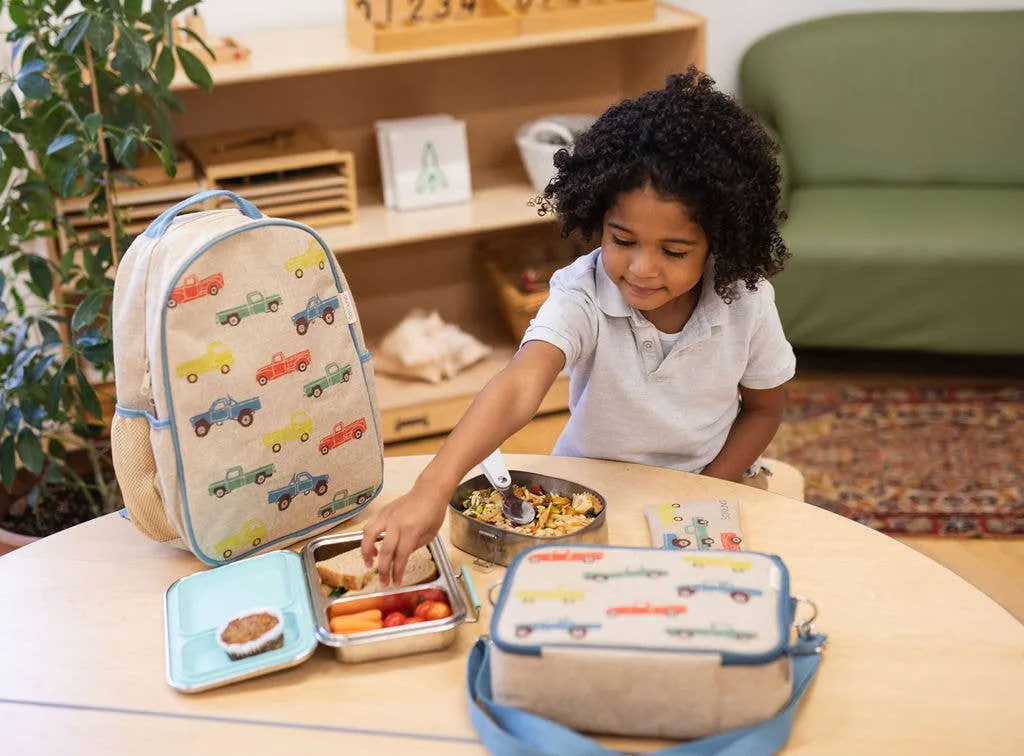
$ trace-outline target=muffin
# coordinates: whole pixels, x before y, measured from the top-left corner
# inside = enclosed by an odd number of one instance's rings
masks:
[[[283,628],[284,624],[283,616],[278,610],[269,608],[260,608],[230,618],[217,631],[217,642],[233,661],[282,647],[284,640]]]

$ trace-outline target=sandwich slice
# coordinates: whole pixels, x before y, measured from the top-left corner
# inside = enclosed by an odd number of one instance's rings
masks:
[[[333,588],[344,588],[347,596],[372,593],[382,590],[376,564],[370,569],[366,568],[359,549],[354,549],[315,564],[322,583]],[[439,573],[436,565],[428,549],[424,546],[413,552],[408,561],[401,585],[406,586],[429,582],[437,578]]]

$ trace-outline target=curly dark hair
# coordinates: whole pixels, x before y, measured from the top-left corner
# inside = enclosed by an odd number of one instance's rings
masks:
[[[681,200],[704,230],[715,262],[714,289],[725,301],[732,301],[734,283],[741,281],[753,291],[758,281],[780,272],[789,253],[778,232],[781,173],[776,156],[779,148],[762,126],[732,98],[714,88],[714,81],[691,66],[686,73],[668,76],[665,87],[615,105],[606,110],[588,130],[578,136],[572,152],[560,150],[553,159],[557,172],[539,199],[541,213],[556,211],[566,238],[575,232],[589,240],[601,236],[605,215],[620,194],[649,185],[664,197]]]

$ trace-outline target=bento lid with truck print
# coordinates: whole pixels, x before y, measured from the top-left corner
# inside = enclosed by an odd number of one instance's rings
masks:
[[[709,652],[721,654],[723,663],[765,663],[778,657],[788,648],[788,627],[796,607],[789,593],[789,575],[782,561],[776,556],[746,551],[709,550],[694,551],[575,544],[535,547],[520,554],[508,568],[492,620],[491,637],[502,651],[536,655],[553,646],[648,651]]]
[[[112,309],[117,406],[111,429],[113,460],[129,518],[146,536],[190,551],[212,566],[288,544],[355,516],[378,494],[383,480],[383,452],[371,359],[365,345],[355,304],[337,260],[312,228],[290,220],[264,216],[253,204],[230,192],[217,191],[198,194],[161,214],[132,244],[118,268]],[[182,214],[185,209],[222,194],[237,206]]]

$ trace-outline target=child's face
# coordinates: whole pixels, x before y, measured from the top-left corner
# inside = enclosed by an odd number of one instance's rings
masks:
[[[679,201],[664,199],[650,186],[619,195],[617,202],[606,212],[602,240],[602,258],[606,273],[617,285],[628,303],[641,312],[659,329],[670,332],[679,330],[692,312],[697,293],[696,287],[703,273],[708,252],[707,237],[702,227],[693,220],[687,207]]]

